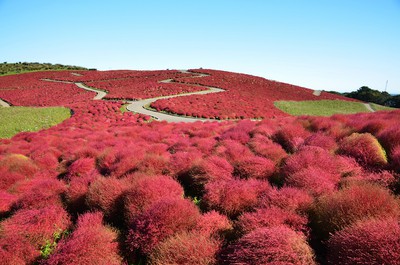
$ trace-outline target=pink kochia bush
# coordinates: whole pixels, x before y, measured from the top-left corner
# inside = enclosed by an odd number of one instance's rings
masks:
[[[103,225],[102,222],[103,215],[97,211],[93,213],[87,213],[79,217],[76,227],[70,236],[60,241],[57,246],[54,253],[48,259],[42,263],[48,265],[89,264],[118,265],[122,263],[122,258],[119,253],[119,247],[117,241],[117,233],[113,229]]]
[[[367,167],[377,168],[384,167],[387,163],[387,159],[385,149],[383,148],[375,137],[368,133],[361,134],[357,133],[353,133],[353,134],[343,139],[340,143],[338,152],[343,155],[353,156],[359,163]]]
[[[159,244],[149,256],[149,264],[160,265],[170,264],[205,265],[216,264],[216,254],[219,250],[220,246],[220,241],[214,238],[211,238],[199,233],[193,232],[187,232],[185,231],[168,238]]]
[[[239,177],[248,179],[246,178],[262,179],[267,180],[275,171],[275,163],[271,160],[263,157],[255,156],[249,156],[238,162],[235,167],[235,172]]]
[[[342,264],[346,265],[357,264],[373,265],[384,264],[400,264],[400,227],[398,219],[370,219],[356,224],[338,232],[333,235],[328,242],[328,258],[329,264]]]
[[[245,235],[236,242],[229,246],[226,251],[222,256],[221,264],[251,264],[255,265],[274,264],[314,265],[315,264],[313,251],[307,243],[305,236],[300,233],[294,231],[286,226],[281,225],[267,228],[259,228]]]
[[[49,207],[38,209],[25,209],[17,211],[15,214],[1,223],[0,238],[6,238],[21,237],[25,239],[38,250],[48,242],[54,242],[54,233],[61,233],[67,229],[68,229],[71,224],[70,218],[67,212],[62,208],[58,206],[47,206]]]
[[[148,176],[140,178],[132,184],[130,188],[126,190],[125,194],[123,195],[123,199],[125,219],[126,224],[130,224],[135,217],[140,214],[144,211],[148,209],[151,205],[157,202],[165,200],[167,198],[181,198],[184,194],[182,186],[175,180],[168,176],[162,175],[156,176]]]
[[[386,189],[376,185],[367,183],[356,183],[339,191],[322,197],[318,199],[313,207],[311,215],[314,231],[322,238],[327,238],[329,234],[342,229],[359,221],[371,218],[398,218],[400,215],[399,201]]]
[[[258,203],[260,198],[264,193],[268,192],[271,188],[268,182],[254,179],[245,180],[239,179],[233,179],[226,181],[217,181],[208,183],[205,188],[206,192],[203,198],[205,204],[209,208],[217,210],[231,217],[237,216],[244,211],[252,210]]]
[[[167,198],[154,204],[141,214],[134,218],[132,222],[129,226],[129,230],[126,242],[128,250],[133,254],[138,250],[143,254],[148,254],[161,242],[167,238],[177,233],[190,230],[194,228],[200,216],[199,210],[197,208],[193,203],[185,199],[171,198]]]

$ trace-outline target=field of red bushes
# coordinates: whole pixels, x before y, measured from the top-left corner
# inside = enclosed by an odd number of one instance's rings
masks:
[[[400,192],[400,111],[370,113],[324,117],[280,117],[258,121],[243,120],[239,121],[181,123],[149,122],[149,117],[120,111],[121,103],[109,101],[91,101],[92,93],[84,92],[91,96],[73,103],[63,102],[75,113],[71,118],[52,128],[33,133],[19,133],[11,139],[0,139],[0,264],[255,264],[400,264],[400,206],[398,196]]]
[[[324,92],[319,96],[313,95],[313,90],[280,82],[269,80],[259,77],[243,74],[213,70],[195,69],[194,72],[208,74],[209,76],[198,78],[186,78],[188,77],[177,78],[176,81],[188,84],[193,83],[221,88],[227,92],[214,94],[200,95],[195,95],[184,97],[165,99],[158,100],[150,105],[156,109],[188,116],[218,119],[269,118],[287,116],[286,114],[274,106],[274,102],[278,100],[291,100],[295,101],[310,100],[341,100],[354,101],[354,99],[347,98],[342,96]]]

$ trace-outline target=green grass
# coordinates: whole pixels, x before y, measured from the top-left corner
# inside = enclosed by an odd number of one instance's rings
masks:
[[[28,132],[38,131],[56,125],[60,123],[64,120],[70,117],[70,110],[66,108],[60,107],[37,108],[29,107],[0,107],[0,138],[10,138],[16,134],[20,132]]]
[[[278,101],[274,103],[277,108],[289,114],[297,116],[302,115],[325,116],[330,116],[336,114],[352,114],[362,112],[369,112],[363,103],[357,102],[344,101],[334,100],[319,100],[317,101]]]
[[[372,103],[368,103],[372,106],[370,107],[376,111],[385,111],[396,110],[396,108],[395,108],[384,106],[378,104]]]
[[[86,68],[82,67],[66,65],[57,64],[43,63],[30,63],[26,62],[12,63],[3,62],[5,63],[0,63],[0,76],[7,75],[17,74],[29,72],[43,71],[66,70],[87,70]]]

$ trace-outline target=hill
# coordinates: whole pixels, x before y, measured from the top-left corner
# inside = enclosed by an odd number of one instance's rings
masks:
[[[56,71],[27,73],[0,77],[0,97],[15,105],[32,106],[67,106],[74,114],[58,125],[35,132],[22,132],[9,139],[0,139],[0,261],[5,264],[205,264],[372,264],[400,264],[400,203],[400,110],[325,117],[313,116],[292,116],[272,107],[275,101],[285,99],[300,102],[323,98],[335,102],[343,97],[322,93],[318,97],[312,90],[255,77],[240,74],[198,69],[203,75],[182,71]],[[189,108],[211,116],[227,110],[254,117],[266,103],[264,120],[237,120],[194,122],[158,122],[144,115],[120,111],[124,101],[113,97],[130,95],[136,99],[183,92],[187,89],[204,91],[208,86],[220,86],[225,92],[197,96],[199,101],[187,95]],[[113,95],[107,100],[95,100],[95,93],[83,89],[74,83],[91,83]],[[200,98],[221,94],[220,103],[216,97],[206,101]]]
[[[42,63],[32,62],[34,63],[25,62],[11,63],[3,62],[0,66],[0,76],[3,75],[17,74],[26,72],[37,71],[59,70],[87,70],[87,68],[77,66],[73,66],[58,64]]]

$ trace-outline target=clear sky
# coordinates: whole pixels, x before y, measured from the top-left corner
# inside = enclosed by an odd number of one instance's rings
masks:
[[[343,91],[353,91],[364,85],[383,91],[388,79],[387,92],[400,94],[400,0],[196,0],[133,0],[129,1],[71,0],[0,0],[0,62],[45,62],[77,65],[102,69],[164,69],[209,68],[246,73],[316,89]]]

